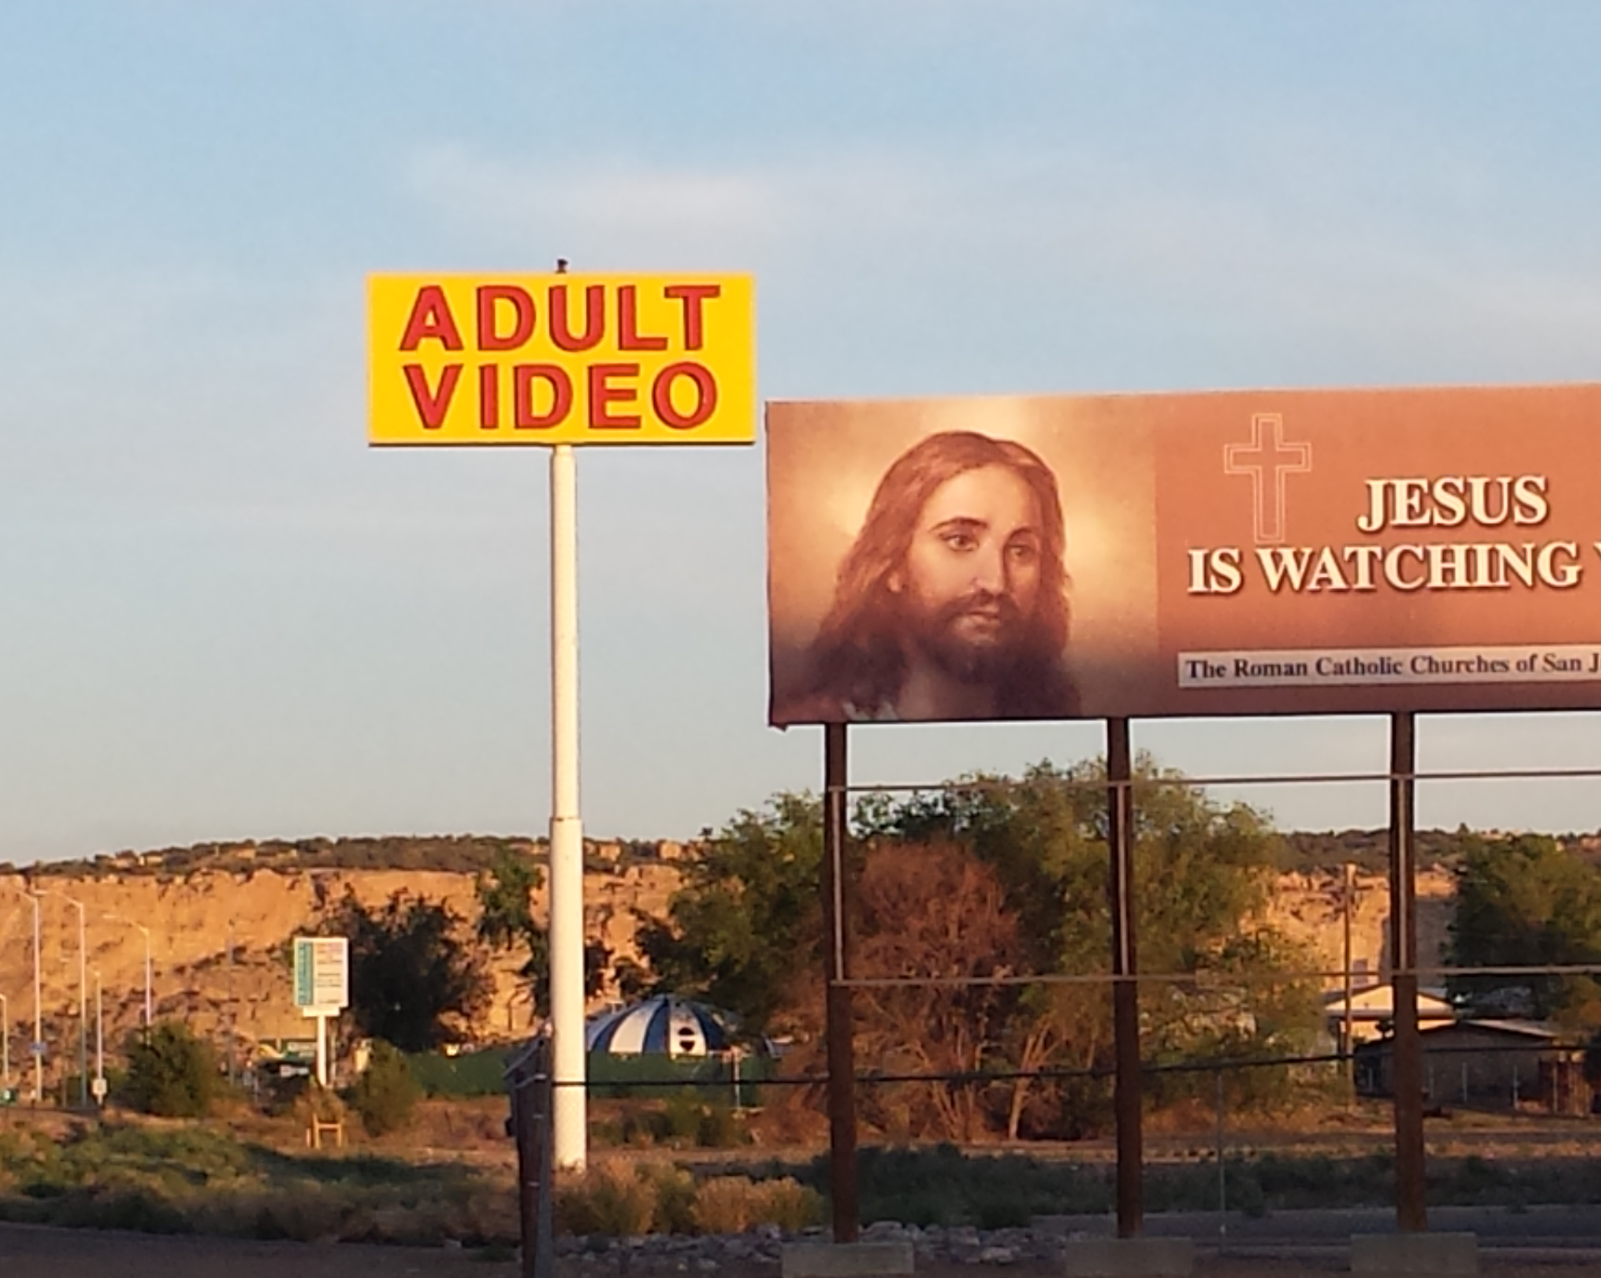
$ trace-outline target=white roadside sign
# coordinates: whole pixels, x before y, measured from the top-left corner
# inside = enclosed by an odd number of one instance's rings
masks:
[[[307,1017],[332,1017],[349,1005],[349,952],[348,939],[343,937],[295,937],[293,944],[293,981],[294,1003]]]

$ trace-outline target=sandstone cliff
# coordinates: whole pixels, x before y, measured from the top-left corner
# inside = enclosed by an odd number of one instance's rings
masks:
[[[102,984],[108,1051],[138,1024],[143,1001],[144,927],[149,930],[156,1016],[179,1016],[220,1042],[230,1022],[244,1041],[304,1036],[309,1028],[293,1006],[283,943],[317,916],[319,905],[351,891],[365,904],[377,905],[398,891],[446,903],[470,926],[478,914],[472,874],[460,871],[311,868],[247,865],[164,874],[122,858],[75,873],[0,873],[0,993],[9,1000],[13,1072],[17,1071],[33,1031],[31,912],[25,891],[41,889],[42,974],[45,1039],[57,1068],[76,1062],[79,953],[76,899],[85,906],[91,1036],[95,973]],[[638,914],[661,916],[678,881],[677,848],[670,844],[633,863],[609,845],[596,845],[585,885],[587,934],[607,945],[615,959],[639,959],[635,936]],[[1311,947],[1324,971],[1339,969],[1343,961],[1343,879],[1337,871],[1278,875],[1270,895],[1266,921]],[[1358,873],[1351,931],[1354,967],[1378,973],[1387,963],[1388,887],[1382,874]],[[494,995],[476,1035],[488,1041],[522,1035],[529,1025],[529,1007],[516,976],[519,954],[493,955]],[[1449,922],[1453,887],[1450,873],[1437,867],[1419,872],[1420,960],[1437,962]]]
[[[340,899],[348,888],[364,904],[377,905],[399,891],[445,903],[470,926],[478,914],[472,874],[419,870],[261,870],[243,872],[200,870],[174,877],[135,873],[49,875],[30,880],[20,874],[0,874],[0,992],[9,1002],[14,1072],[32,1036],[33,1002],[32,908],[24,895],[31,885],[41,890],[41,956],[45,1042],[68,1045],[76,1062],[79,975],[78,914],[70,900],[84,903],[90,1032],[92,1036],[96,973],[101,984],[107,1049],[139,1023],[144,997],[144,927],[149,933],[155,1015],[186,1018],[199,1032],[220,1037],[231,1017],[242,1039],[304,1037],[309,1027],[294,1007],[283,943],[317,917],[319,904]],[[589,937],[603,941],[617,958],[638,958],[634,945],[635,911],[661,915],[678,878],[673,865],[665,862],[585,875],[586,923]],[[515,973],[522,956],[509,952],[491,957],[494,992],[485,1022],[475,1028],[483,1038],[510,1037],[526,1032],[530,1010]],[[546,908],[541,893],[534,898],[536,915]]]

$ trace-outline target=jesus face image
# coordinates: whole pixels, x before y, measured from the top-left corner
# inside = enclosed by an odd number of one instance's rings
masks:
[[[1063,717],[1076,713],[1076,692],[1064,662],[1068,630],[1064,523],[1055,475],[1035,453],[1020,444],[970,431],[948,431],[927,436],[898,456],[881,478],[853,544],[837,572],[833,602],[808,650],[806,686],[776,709],[778,722],[877,720],[923,721]]]
[[[886,582],[891,592],[900,595],[911,642],[921,657],[958,683],[987,684],[994,678],[998,664],[1015,652],[1034,614],[1041,573],[1041,518],[1037,496],[1015,471],[997,464],[961,472],[934,491],[922,508],[905,555],[904,567]]]

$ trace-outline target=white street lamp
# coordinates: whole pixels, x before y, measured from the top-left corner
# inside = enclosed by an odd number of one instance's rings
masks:
[[[59,896],[78,912],[78,925],[79,1058],[80,1106],[87,1108],[89,1093],[87,1058],[87,991],[86,968],[86,908],[84,903],[56,890],[55,895]]]
[[[30,1045],[30,1052],[33,1057],[35,1078],[34,1105],[42,1104],[44,1096],[43,1085],[43,1069],[44,1047],[42,1027],[42,1003],[40,901],[39,893],[25,892],[32,909],[34,1027],[33,1041]]]
[[[151,934],[149,927],[115,914],[106,914],[106,919],[125,923],[139,930],[144,939],[144,992],[143,1025],[147,1032],[151,1028],[153,1020],[152,999],[152,967]]]
[[[95,1011],[96,1019],[95,1040],[96,1072],[94,1094],[99,1105],[103,1106],[105,1102],[106,1088],[104,1071],[102,990],[100,973],[97,968],[94,973],[95,985]]]

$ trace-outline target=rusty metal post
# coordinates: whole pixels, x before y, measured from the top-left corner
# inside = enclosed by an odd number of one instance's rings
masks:
[[[1354,1002],[1352,927],[1355,902],[1355,865],[1347,860],[1343,866],[1342,914],[1343,918],[1343,985],[1344,1005],[1341,1050],[1345,1057],[1343,1064],[1346,1079],[1348,1107],[1354,1106],[1356,1097],[1354,1063]]]
[[[825,1025],[828,1071],[828,1106],[830,1133],[830,1183],[834,1242],[854,1242],[859,1236],[859,1206],[856,1161],[855,1076],[851,989],[843,983],[849,972],[850,877],[844,853],[848,836],[848,765],[846,724],[825,724],[823,859],[821,882],[824,927],[826,988]]]
[[[1111,924],[1115,1066],[1115,1088],[1117,1236],[1124,1238],[1138,1236],[1143,1226],[1141,1070],[1133,871],[1134,819],[1129,723],[1125,717],[1106,720],[1107,740],[1109,895]]]
[[[1404,1231],[1427,1230],[1422,1080],[1422,1047],[1417,1018],[1417,957],[1415,883],[1415,717],[1411,711],[1391,714],[1390,810],[1389,819],[1390,937],[1392,964],[1394,1126],[1395,1130],[1397,1226]]]
[[[511,1110],[508,1126],[516,1144],[522,1278],[555,1278],[553,1199],[554,1154],[552,1053],[549,1037],[540,1035],[510,1061],[506,1076]]]

